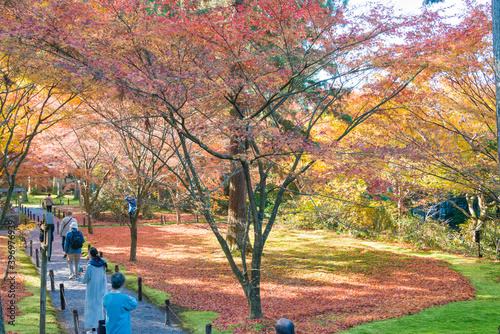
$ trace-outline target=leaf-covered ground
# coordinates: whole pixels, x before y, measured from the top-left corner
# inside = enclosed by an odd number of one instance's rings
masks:
[[[11,305],[12,300],[15,304],[15,315],[16,317],[20,315],[17,305],[21,299],[34,294],[27,291],[24,283],[29,277],[19,274],[16,269],[15,273],[9,276],[7,281],[3,280],[7,266],[8,260],[8,237],[4,235],[0,235],[0,294],[2,302],[2,308],[4,316],[4,321],[8,322],[12,320],[9,318],[10,312],[7,308]],[[15,277],[15,287],[10,285],[13,282],[8,280],[13,276]],[[14,291],[13,293],[9,293],[10,291]]]
[[[392,318],[417,313],[423,309],[456,301],[470,300],[474,295],[474,289],[468,280],[450,268],[446,262],[382,251],[367,247],[353,239],[322,231],[301,232],[280,230],[274,231],[269,239],[263,261],[262,302],[265,319],[258,321],[248,321],[247,303],[241,288],[230,271],[224,256],[207,226],[203,224],[184,224],[165,226],[139,226],[137,263],[128,261],[130,240],[128,227],[106,227],[95,230],[94,235],[88,236],[88,240],[104,253],[104,257],[126,266],[128,270],[143,278],[145,284],[172,294],[171,301],[175,304],[197,310],[209,310],[218,312],[220,316],[215,321],[219,329],[230,328],[236,333],[248,333],[254,330],[260,333],[273,333],[272,326],[281,317],[290,318],[296,325],[298,333],[333,333],[369,321]]]

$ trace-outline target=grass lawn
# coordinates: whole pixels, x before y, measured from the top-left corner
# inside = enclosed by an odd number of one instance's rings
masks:
[[[22,249],[17,251],[15,255],[16,271],[14,275],[16,278],[16,303],[19,313],[15,318],[14,325],[6,324],[6,330],[23,334],[34,334],[39,333],[39,318],[40,296],[40,277],[35,267],[30,261],[28,256]],[[59,324],[57,318],[57,312],[52,306],[50,296],[47,294],[46,329],[45,333],[50,334],[59,334],[66,332]],[[2,250],[6,250],[7,236],[0,236]],[[5,268],[6,253],[2,252],[1,256],[2,258],[2,278]],[[2,305],[12,300],[2,293]]]
[[[186,311],[183,320],[190,322],[204,314],[210,315],[203,322],[209,323],[213,317],[214,329],[237,333],[273,333],[273,324],[281,317],[290,318],[297,325],[297,333],[335,333],[363,323],[381,319],[388,319],[416,313],[433,306],[446,304],[456,301],[471,300],[474,290],[467,280],[449,267],[448,262],[378,249],[362,241],[340,236],[327,231],[301,231],[278,229],[272,233],[263,259],[262,302],[265,319],[249,321],[246,301],[241,288],[228,268],[227,263],[212,234],[204,224],[183,224],[164,226],[140,226],[139,231],[137,262],[128,261],[129,239],[129,227],[106,227],[86,238],[100,250],[109,261],[125,266],[131,281],[136,282],[139,275],[145,285],[168,294],[172,303],[197,312],[191,318]],[[159,295],[159,304],[163,304],[166,295]],[[205,328],[203,323],[195,326]]]
[[[438,334],[481,333],[497,333],[500,322],[500,264],[496,262],[474,259],[470,259],[437,252],[413,252],[399,248],[387,246],[376,243],[369,243],[372,247],[386,249],[408,254],[442,259],[452,264],[451,268],[459,272],[469,279],[476,289],[476,296],[475,300],[452,303],[446,305],[425,310],[417,314],[396,319],[374,322],[358,326],[346,332],[350,334],[395,333],[417,334],[432,333]]]

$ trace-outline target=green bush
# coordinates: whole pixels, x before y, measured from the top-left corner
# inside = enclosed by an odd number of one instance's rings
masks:
[[[434,220],[423,221],[420,219],[412,216],[408,216],[397,221],[399,229],[397,236],[399,240],[413,244],[418,249],[436,249],[459,254],[473,255],[474,249],[465,239],[463,233],[457,231],[449,227],[449,225],[445,222]]]

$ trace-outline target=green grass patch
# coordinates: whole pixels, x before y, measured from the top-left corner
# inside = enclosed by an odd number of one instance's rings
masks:
[[[374,333],[395,334],[403,333],[408,334],[428,334],[433,333],[437,334],[484,333],[497,333],[500,322],[500,283],[498,279],[500,275],[500,264],[489,261],[474,259],[469,259],[439,252],[430,252],[420,253],[376,243],[366,242],[366,244],[375,248],[440,259],[451,263],[451,268],[468,278],[477,290],[475,299],[471,301],[457,302],[425,310],[417,314],[389,320],[369,323],[350,329],[345,333],[354,334],[370,334]]]
[[[22,250],[17,250],[15,259],[18,274],[29,276],[29,279],[25,280],[25,286],[26,290],[34,294],[19,301],[17,305],[22,315],[17,315],[13,326],[6,323],[6,330],[26,334],[39,334],[40,287],[41,281],[35,266],[31,262],[28,255]],[[59,334],[66,333],[65,329],[59,325],[57,310],[53,307],[49,293],[47,293],[46,320],[46,329],[45,333],[50,334]]]
[[[189,327],[183,327],[185,330],[193,332],[201,333],[205,332],[206,324],[212,323],[214,319],[218,318],[218,313],[211,311],[192,311],[190,310],[182,312],[180,316],[183,322],[189,325]],[[230,334],[233,332],[230,330],[226,330],[220,331],[212,328],[212,333],[217,334]]]
[[[74,195],[65,195],[58,197],[54,195],[51,195],[53,199],[54,205],[59,206],[61,202],[61,200],[64,201],[64,205],[68,205],[68,200],[70,205],[74,205],[79,204],[79,203],[78,199],[74,199]],[[47,197],[47,193],[42,195],[28,195],[28,201],[22,201],[22,204],[39,204],[41,199],[42,201]]]

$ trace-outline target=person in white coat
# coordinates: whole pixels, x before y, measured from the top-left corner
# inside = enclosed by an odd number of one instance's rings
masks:
[[[89,254],[89,260],[84,277],[83,278],[82,283],[87,284],[86,291],[84,318],[84,328],[91,328],[91,331],[87,331],[87,334],[97,334],[97,331],[99,320],[104,320],[103,297],[108,291],[106,273],[107,264],[105,260],[99,257],[97,249],[91,247]]]

